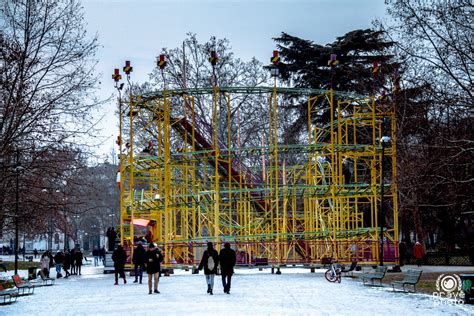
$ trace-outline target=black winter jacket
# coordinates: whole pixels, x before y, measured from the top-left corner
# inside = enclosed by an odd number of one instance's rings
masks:
[[[201,261],[199,265],[199,270],[202,270],[204,267],[204,274],[206,275],[217,274],[217,268],[219,261],[219,257],[218,253],[214,248],[210,249],[208,248],[203,254]],[[211,270],[208,269],[208,263],[209,253],[210,253],[214,261],[214,268]]]
[[[112,257],[113,262],[114,260],[114,267],[117,268],[124,268],[126,262],[127,256],[125,250],[123,249],[124,248],[120,246],[113,252]]]
[[[163,260],[163,256],[161,252],[157,249],[153,249],[151,250],[147,250],[145,254],[145,258],[146,270],[147,274],[150,274],[159,273],[161,269],[161,263]]]
[[[225,249],[221,249],[219,256],[219,260],[221,268],[221,274],[224,275],[231,275],[235,272],[234,271],[233,269],[236,263],[236,254],[234,250],[230,248],[223,248]]]
[[[145,256],[146,252],[143,246],[142,245],[138,245],[133,254],[132,262],[136,265],[139,266],[143,266],[145,263]]]

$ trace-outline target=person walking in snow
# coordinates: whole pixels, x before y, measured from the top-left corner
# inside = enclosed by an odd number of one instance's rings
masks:
[[[420,267],[421,267],[422,260],[424,255],[423,247],[420,242],[416,242],[413,248],[413,254],[416,260],[417,266]]]
[[[136,283],[139,281],[140,284],[142,284],[142,280],[145,261],[145,256],[146,252],[141,242],[139,242],[137,247],[134,252],[132,260],[134,265],[135,278],[134,283]]]
[[[83,254],[79,247],[75,250],[74,257],[76,270],[76,274],[81,275],[81,269],[83,257]]]
[[[217,269],[219,257],[218,253],[213,247],[212,241],[207,243],[207,248],[204,252],[200,263],[198,269],[201,270],[204,268],[204,272],[206,279],[207,287],[208,285],[207,292],[211,295],[213,295],[214,278],[217,273]]]
[[[224,248],[220,252],[219,257],[219,261],[221,269],[222,282],[225,294],[230,294],[231,278],[234,272],[234,267],[236,263],[236,252],[230,247],[230,243],[224,243]]]
[[[71,275],[76,275],[75,257],[75,251],[77,251],[73,248],[70,253],[70,257],[71,271]]]
[[[92,251],[92,255],[94,260],[94,266],[98,266],[99,264],[99,248],[98,250],[97,246],[94,246]]]
[[[114,251],[112,255],[112,260],[114,261],[115,277],[115,281],[114,285],[118,285],[118,277],[123,278],[124,282],[125,285],[126,283],[126,279],[124,270],[127,257],[126,253],[122,245],[118,245],[116,249]]]
[[[43,273],[45,277],[49,277],[50,260],[49,256],[48,251],[45,251],[42,255],[40,259],[40,264],[41,270]]]
[[[64,254],[63,269],[65,272],[66,273],[65,278],[67,278],[71,275],[69,271],[71,264],[71,256],[68,250],[65,250]]]
[[[149,294],[152,294],[152,283],[154,282],[154,290],[153,292],[159,294],[158,286],[159,280],[159,276],[161,269],[161,263],[163,260],[163,256],[160,250],[152,243],[150,243],[147,250],[145,254],[145,261],[146,269],[148,277],[148,282]]]
[[[101,248],[99,254],[100,252],[100,256],[102,263],[103,264],[104,264],[106,251],[105,248],[105,246],[101,246],[103,247]]]
[[[64,254],[60,251],[58,250],[54,257],[54,259],[56,270],[57,273],[56,278],[60,278],[62,277],[61,270],[63,265],[64,259]]]

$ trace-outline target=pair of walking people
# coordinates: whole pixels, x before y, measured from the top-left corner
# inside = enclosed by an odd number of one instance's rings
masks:
[[[234,271],[234,267],[236,263],[236,254],[234,250],[230,248],[230,243],[225,243],[219,254],[217,252],[213,247],[212,242],[208,242],[206,251],[204,251],[198,270],[204,269],[204,273],[206,278],[207,287],[207,293],[213,296],[214,278],[217,273],[217,269],[219,264],[220,264],[221,273],[223,289],[224,293],[230,294],[231,283],[231,279]]]
[[[148,282],[149,294],[155,293],[159,294],[158,286],[161,267],[161,263],[163,260],[163,256],[160,250],[152,243],[148,244],[148,249],[146,252],[141,243],[140,243],[134,252],[132,260],[135,266],[135,284],[138,280],[142,284],[143,270],[146,270],[148,277]],[[124,281],[124,285],[126,283],[124,268],[126,261],[126,255],[125,251],[121,245],[119,245],[113,254],[112,259],[114,260],[115,274],[115,285],[118,285],[118,277],[120,276]]]

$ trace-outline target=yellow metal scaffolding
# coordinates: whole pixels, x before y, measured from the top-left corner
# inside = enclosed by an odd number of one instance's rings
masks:
[[[128,111],[120,111],[120,136],[128,141],[126,147],[120,144],[121,202],[121,242],[132,251],[137,238],[133,223],[144,219],[153,235],[152,239],[162,247],[165,255],[164,267],[181,266],[196,267],[207,241],[213,241],[219,247],[224,242],[230,242],[237,251],[239,264],[278,266],[292,264],[316,265],[325,257],[333,257],[342,262],[379,263],[381,240],[385,263],[397,263],[398,215],[397,210],[395,112],[393,104],[380,102],[372,97],[353,96],[329,90],[299,89],[269,87],[251,88],[222,88],[217,86],[210,89],[167,90],[154,94],[130,96]],[[234,110],[231,97],[235,94],[263,94],[268,96],[268,126],[256,136],[266,135],[260,147],[241,147],[234,128],[240,124],[230,113]],[[281,144],[279,109],[285,97],[294,96],[307,101],[307,140],[299,144]],[[196,98],[208,95],[212,100],[212,123],[207,126],[195,111]],[[324,126],[316,125],[314,118],[324,110],[330,112],[330,120]],[[383,135],[391,137],[391,142],[385,145],[383,158],[380,140]],[[383,202],[385,207],[384,225],[380,229],[380,208]],[[380,173],[383,160],[386,174]],[[124,123],[126,119],[128,123],[128,134]],[[384,202],[380,200],[383,189]]]

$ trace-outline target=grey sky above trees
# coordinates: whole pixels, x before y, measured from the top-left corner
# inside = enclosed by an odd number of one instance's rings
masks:
[[[95,0],[84,0],[85,18],[88,25],[88,31],[93,34],[97,32],[101,46],[98,56],[100,60],[95,71],[102,73],[100,96],[105,98],[115,93],[111,76],[114,68],[123,68],[125,60],[130,60],[134,69],[132,81],[142,83],[149,80],[148,74],[152,72],[156,62],[155,58],[163,48],[173,49],[181,46],[188,32],[196,33],[200,43],[208,41],[211,36],[221,39],[225,38],[229,40],[234,56],[248,62],[254,57],[267,64],[276,46],[272,38],[284,32],[320,43],[332,43],[335,38],[355,29],[370,28],[373,18],[384,18],[385,8],[383,1],[363,0],[280,0],[276,1],[264,0],[239,0],[225,1],[211,0],[199,1],[185,0],[181,1],[161,0],[119,0],[115,1]],[[106,115],[101,125],[104,129],[102,135],[108,139],[101,148],[100,153],[108,153],[113,146],[118,132],[118,119],[114,114],[117,107],[116,99],[108,103],[102,111]]]

